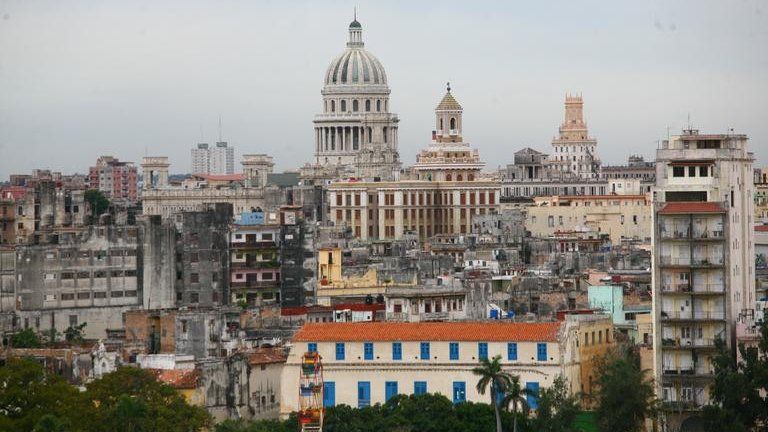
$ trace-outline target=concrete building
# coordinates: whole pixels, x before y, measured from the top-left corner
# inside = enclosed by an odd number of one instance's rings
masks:
[[[398,116],[390,112],[389,99],[390,92],[385,71],[379,60],[364,48],[362,37],[362,25],[355,19],[349,26],[349,37],[346,50],[333,60],[326,71],[322,92],[323,100],[322,113],[315,116],[314,122],[315,134],[314,165],[340,165],[348,176],[373,179],[394,180],[400,169],[398,146]]]
[[[657,184],[654,190],[653,257],[654,370],[658,394],[665,408],[668,427],[685,429],[695,418],[702,407],[710,403],[710,385],[714,379],[711,361],[716,337],[723,339],[730,348],[735,347],[736,322],[753,320],[755,311],[755,253],[752,230],[754,213],[753,156],[747,149],[747,136],[731,134],[701,134],[696,130],[685,130],[684,134],[663,142],[657,153]]]
[[[552,157],[548,159],[548,163],[557,171],[573,176],[588,179],[598,179],[601,162],[597,154],[597,141],[589,136],[587,126],[583,114],[583,100],[581,95],[576,96],[566,95],[565,102],[565,118],[559,129],[559,136],[552,141],[553,153]]]
[[[84,332],[85,337],[94,339],[104,337],[106,329],[123,327],[122,312],[141,305],[143,294],[141,247],[143,236],[142,230],[135,226],[92,226],[81,235],[61,236],[57,244],[20,246],[17,251],[16,269],[16,293],[18,300],[18,312],[23,328],[30,328],[42,332],[53,329],[62,334],[67,328],[87,323]]]
[[[97,160],[95,165],[90,167],[88,179],[88,187],[91,189],[97,189],[114,202],[131,203],[136,202],[138,197],[137,168],[132,162],[128,162],[120,161],[112,156],[101,156]]]
[[[585,196],[555,196],[534,198],[534,205],[526,207],[526,228],[533,236],[546,237],[554,234],[559,231],[589,230],[600,235],[608,235],[614,245],[619,245],[626,240],[651,241],[651,219],[652,207],[650,198],[645,195],[587,195]]]
[[[250,306],[258,306],[280,302],[280,265],[281,259],[279,255],[280,247],[280,227],[277,213],[252,212],[242,214],[240,218],[232,227],[230,234],[230,285],[231,301],[235,303],[243,301]],[[263,220],[266,215],[268,220]]]
[[[206,174],[223,175],[234,174],[234,148],[229,146],[227,142],[216,142],[214,146],[210,147],[207,143],[200,143],[191,149],[192,169],[192,174]]]
[[[630,155],[626,165],[619,165],[601,166],[600,178],[608,180],[613,179],[637,179],[649,184],[653,185],[655,181],[656,170],[654,161],[645,161],[644,157],[639,155]]]
[[[453,285],[430,285],[407,288],[396,287],[386,289],[385,293],[386,305],[386,321],[416,322],[433,321],[453,321],[464,320],[468,319],[467,306],[467,291],[461,284]]]
[[[760,169],[755,169],[754,176],[755,198],[755,222],[768,225],[768,168],[762,168]]]
[[[299,371],[303,354],[308,351],[316,351],[322,356],[324,368],[324,406],[344,404],[354,407],[365,407],[384,402],[394,395],[407,394],[440,393],[456,403],[467,401],[487,403],[488,396],[479,394],[475,387],[478,377],[471,372],[481,358],[501,356],[504,370],[520,377],[521,385],[532,391],[550,386],[556,376],[578,376],[578,364],[574,363],[573,343],[559,341],[560,323],[455,322],[430,323],[335,323],[305,324],[296,334],[282,375],[281,415],[285,416],[299,408],[298,391],[289,391],[299,387]],[[538,401],[530,395],[527,402],[535,409]]]
[[[251,395],[251,405],[254,411],[253,419],[277,419],[280,414],[280,404],[282,392],[281,377],[283,368],[287,359],[283,348],[260,348],[247,354],[250,369],[249,384]]]

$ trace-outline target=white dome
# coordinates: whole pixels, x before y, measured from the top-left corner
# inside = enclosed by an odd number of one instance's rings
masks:
[[[327,70],[325,76],[325,85],[362,85],[366,84],[381,85],[386,85],[387,81],[386,74],[380,61],[373,55],[364,49],[361,35],[362,31],[362,27],[357,21],[353,21],[350,25],[349,29],[350,35],[350,40],[347,44],[347,49],[332,61]]]

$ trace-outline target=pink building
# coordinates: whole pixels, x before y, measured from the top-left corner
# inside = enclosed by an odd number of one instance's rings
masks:
[[[111,156],[102,156],[98,158],[95,166],[90,167],[89,173],[88,182],[90,188],[99,190],[112,200],[121,200],[131,202],[137,201],[137,168],[132,162],[123,162]]]

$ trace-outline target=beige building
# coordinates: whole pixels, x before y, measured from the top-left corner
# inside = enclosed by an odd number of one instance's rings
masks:
[[[534,205],[527,208],[526,227],[534,236],[547,237],[563,231],[591,231],[595,233],[608,235],[614,244],[620,244],[622,240],[636,239],[642,241],[651,240],[651,200],[645,195],[578,195],[576,196],[555,196],[534,198]]]
[[[374,182],[351,180],[330,183],[328,193],[330,211],[329,218],[335,225],[349,227],[357,238],[364,240],[383,239],[402,239],[406,233],[413,233],[423,240],[439,234],[470,233],[473,216],[498,212],[500,185],[497,181],[480,179],[480,170],[483,165],[476,150],[472,150],[462,139],[462,109],[451,93],[450,88],[436,109],[436,126],[438,130],[434,131],[432,144],[418,155],[414,170],[417,179],[383,182]]]
[[[586,179],[595,179],[599,178],[600,160],[597,154],[597,140],[589,136],[587,126],[583,114],[583,96],[566,95],[565,102],[565,118],[559,129],[559,136],[552,140],[553,154],[548,161],[551,167],[563,174]]]
[[[561,339],[561,323],[462,322],[401,323],[373,322],[369,323],[319,323],[307,324],[295,335],[282,377],[281,415],[285,416],[299,408],[298,393],[301,358],[306,351],[317,351],[322,358],[324,387],[323,398],[325,407],[344,404],[354,407],[363,407],[385,402],[394,395],[405,394],[440,393],[456,403],[466,401],[488,403],[489,396],[479,394],[475,388],[478,378],[471,370],[478,365],[480,358],[500,356],[504,370],[520,377],[521,385],[530,390],[536,390],[550,386],[557,375],[574,376],[578,368],[571,348],[577,343]],[[528,402],[536,409],[536,398],[529,395]]]
[[[755,169],[754,185],[755,187],[755,221],[759,223],[768,224],[768,168]]]
[[[670,429],[683,428],[697,417],[702,407],[710,403],[710,385],[714,379],[711,359],[715,351],[715,339],[722,339],[733,349],[737,322],[753,320],[755,311],[755,251],[753,241],[753,154],[747,151],[747,137],[743,135],[704,135],[695,130],[686,130],[685,134],[664,142],[657,152],[657,185],[654,192],[653,271],[653,316],[654,370],[658,395],[665,409],[665,420]]]

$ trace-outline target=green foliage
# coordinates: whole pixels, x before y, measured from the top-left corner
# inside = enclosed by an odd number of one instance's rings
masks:
[[[533,422],[533,430],[544,432],[576,432],[580,430],[576,426],[576,420],[581,411],[577,399],[569,394],[565,380],[562,376],[558,376],[551,386],[540,391],[537,411],[537,415]]]
[[[199,431],[210,425],[210,417],[204,409],[188,405],[182,396],[170,387],[159,382],[147,372],[137,368],[121,368],[88,385],[87,391],[82,392],[56,375],[45,370],[40,364],[30,359],[11,358],[4,367],[0,368],[0,413],[0,431],[67,432],[100,432],[104,431],[127,432],[161,431],[180,432]]]
[[[76,326],[69,326],[64,332],[65,340],[69,343],[79,343],[83,342],[83,331],[87,324],[88,323],[83,323]]]
[[[633,351],[620,347],[615,351],[608,353],[598,361],[597,396],[598,406],[596,413],[599,423],[600,430],[606,432],[635,432],[641,430],[645,421],[653,412],[654,403],[653,394],[653,387],[647,376],[648,371],[641,370],[639,364],[639,356]]]
[[[742,361],[738,363],[723,341],[718,339],[716,345],[718,352],[712,359],[715,377],[711,390],[712,399],[718,405],[706,406],[702,415],[711,430],[748,431],[758,430],[759,425],[768,424],[768,376],[768,322],[763,322],[760,327],[761,338],[757,346],[748,347],[743,344],[738,346]]]
[[[38,348],[42,346],[42,342],[40,338],[35,331],[30,328],[27,328],[11,336],[11,346],[15,348]]]
[[[91,211],[91,223],[96,223],[99,216],[107,211],[110,205],[109,199],[100,191],[96,189],[89,189],[84,192],[84,200],[89,204]]]
[[[477,390],[480,394],[485,394],[490,387],[490,393],[491,405],[494,409],[496,421],[496,432],[502,432],[501,417],[499,406],[501,402],[497,398],[499,393],[506,393],[512,385],[512,376],[501,368],[501,356],[497,355],[490,360],[486,358],[481,359],[480,366],[473,368],[472,373],[480,377],[476,386]]]

